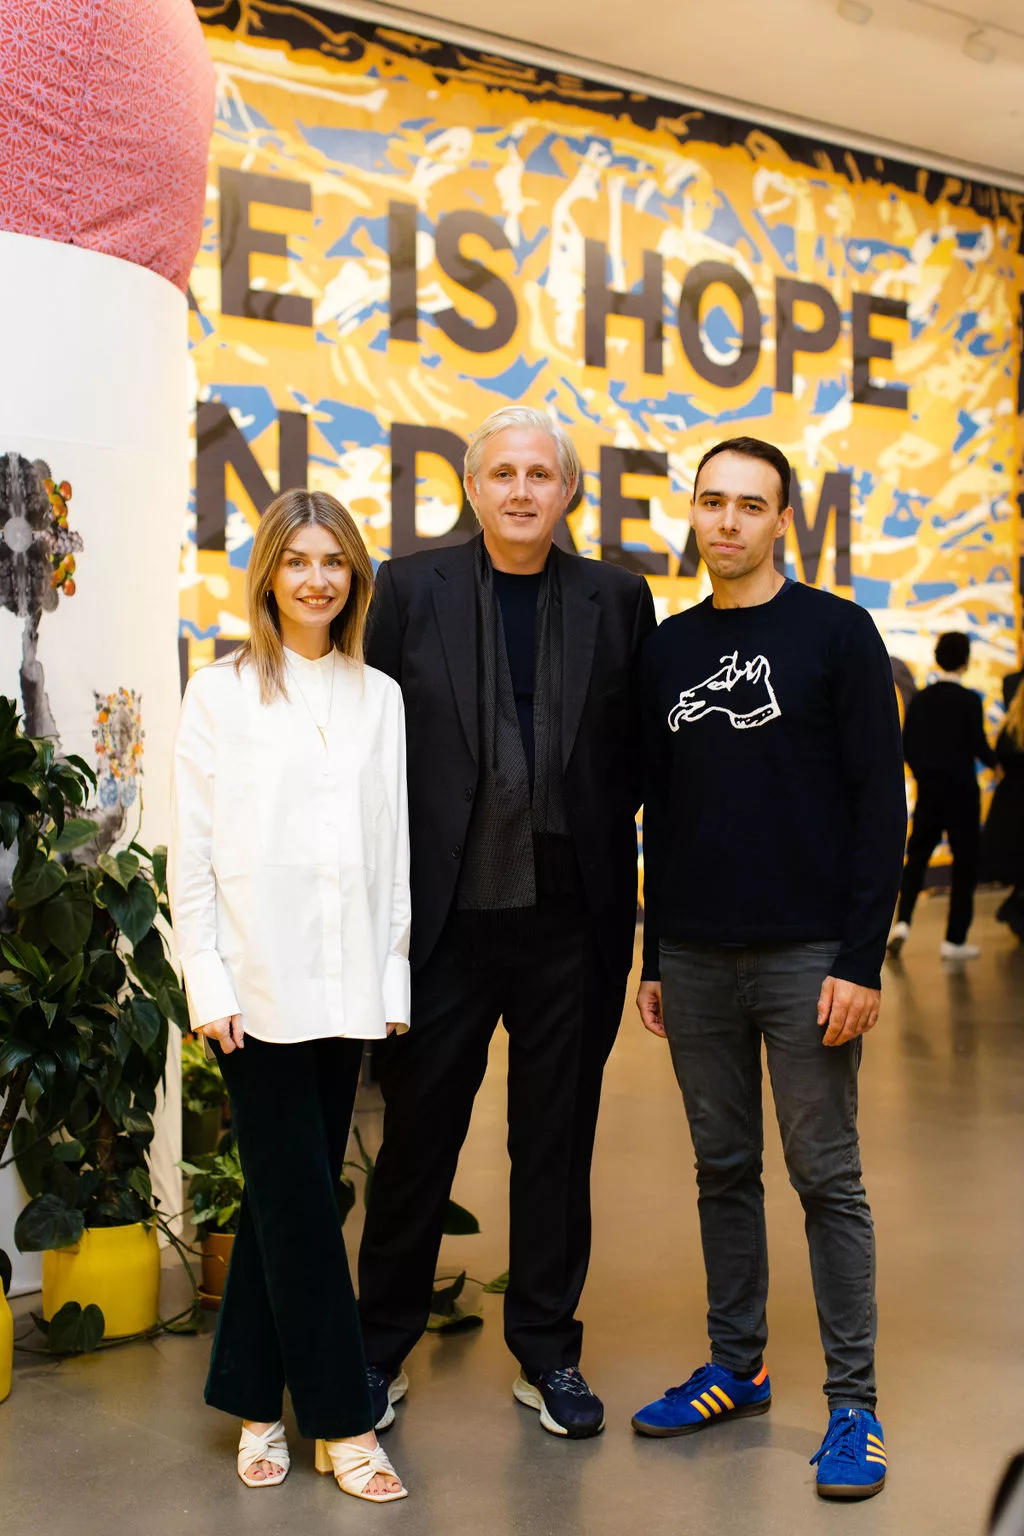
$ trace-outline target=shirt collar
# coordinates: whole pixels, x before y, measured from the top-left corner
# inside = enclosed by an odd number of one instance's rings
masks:
[[[324,675],[330,671],[333,666],[335,652],[333,648],[324,657],[312,660],[302,656],[287,647],[283,647],[285,659],[288,667],[300,675]]]

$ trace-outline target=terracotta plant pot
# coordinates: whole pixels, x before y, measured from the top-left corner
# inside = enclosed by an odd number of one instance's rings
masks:
[[[46,1251],[43,1256],[43,1317],[48,1321],[69,1301],[100,1306],[104,1316],[104,1339],[144,1332],[156,1325],[159,1317],[160,1257],[156,1227],[139,1223],[123,1226],[86,1229],[77,1243],[69,1247]]]
[[[202,1268],[201,1300],[203,1306],[209,1310],[219,1310],[227,1274],[235,1234],[212,1232],[204,1235],[201,1242]]]
[[[221,1136],[223,1112],[222,1105],[200,1112],[183,1109],[182,1116],[182,1152],[185,1159],[190,1161],[199,1156],[215,1152]]]

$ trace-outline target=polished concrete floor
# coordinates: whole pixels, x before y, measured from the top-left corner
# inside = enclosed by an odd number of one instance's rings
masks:
[[[767,1175],[772,1269],[770,1366],[776,1399],[769,1415],[672,1442],[641,1440],[628,1427],[635,1408],[705,1359],[703,1281],[695,1215],[692,1157],[665,1047],[642,1032],[630,1007],[609,1070],[595,1169],[595,1248],[584,1304],[586,1373],[607,1404],[608,1428],[595,1442],[567,1443],[546,1435],[509,1393],[515,1367],[503,1348],[499,1298],[484,1297],[484,1326],[460,1337],[427,1337],[409,1361],[412,1389],[385,1444],[413,1490],[409,1501],[376,1510],[347,1498],[312,1470],[312,1445],[295,1441],[292,1474],[280,1489],[248,1492],[232,1472],[236,1425],[203,1406],[200,1393],[210,1338],[168,1338],[55,1365],[20,1355],[12,1396],[0,1409],[0,1526],[21,1536],[222,1536],[388,1530],[406,1536],[624,1536],[834,1536],[962,1536],[983,1530],[985,1508],[1004,1461],[1024,1443],[1024,949],[993,921],[994,897],[982,896],[974,935],[984,946],[983,958],[958,970],[939,963],[943,900],[924,902],[901,964],[887,969],[883,1019],[867,1046],[862,1081],[862,1124],[867,1178],[878,1230],[880,1265],[880,1407],[890,1451],[889,1486],[865,1505],[835,1506],[816,1501],[809,1461],[824,1428],[823,1379],[798,1201],[786,1183],[775,1133],[770,1138]],[[444,1266],[486,1279],[505,1268],[504,1052],[497,1038],[454,1194],[481,1218],[480,1235],[445,1242]],[[364,1108],[361,1127],[373,1146],[379,1117]]]

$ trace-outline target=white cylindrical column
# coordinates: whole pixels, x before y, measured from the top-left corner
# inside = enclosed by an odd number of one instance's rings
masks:
[[[56,484],[67,483],[67,538],[75,563],[70,585],[53,590],[41,560],[31,554],[41,541],[22,505],[0,505],[12,553],[23,545],[23,580],[0,593],[0,693],[21,700],[30,733],[58,735],[62,750],[82,755],[101,776],[96,803],[112,845],[123,845],[136,836],[148,849],[167,839],[170,757],[180,692],[177,658],[178,567],[189,472],[186,298],[171,283],[140,266],[77,247],[0,231],[0,285],[5,295],[4,350],[7,364],[0,377],[0,454],[7,462],[0,480],[8,502],[37,494],[45,466]],[[155,1188],[168,1215],[181,1209],[180,1150],[180,1053],[175,1032],[168,1067],[166,1102],[158,1116],[153,1165]],[[24,1290],[39,1282],[37,1257],[16,1254],[10,1229],[19,1202],[12,1169],[0,1175],[0,1242],[15,1262],[15,1287]]]

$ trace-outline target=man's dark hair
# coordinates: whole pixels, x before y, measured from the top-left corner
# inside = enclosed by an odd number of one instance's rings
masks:
[[[730,452],[761,460],[771,465],[779,475],[781,486],[780,510],[789,505],[791,474],[790,462],[776,445],[752,437],[741,436],[720,442],[705,453],[699,463],[694,479],[695,493],[701,471],[712,458],[724,452]]]
[[[957,672],[968,663],[970,655],[970,640],[968,635],[960,632],[947,632],[939,636],[935,650],[935,661],[940,670],[948,673]]]

